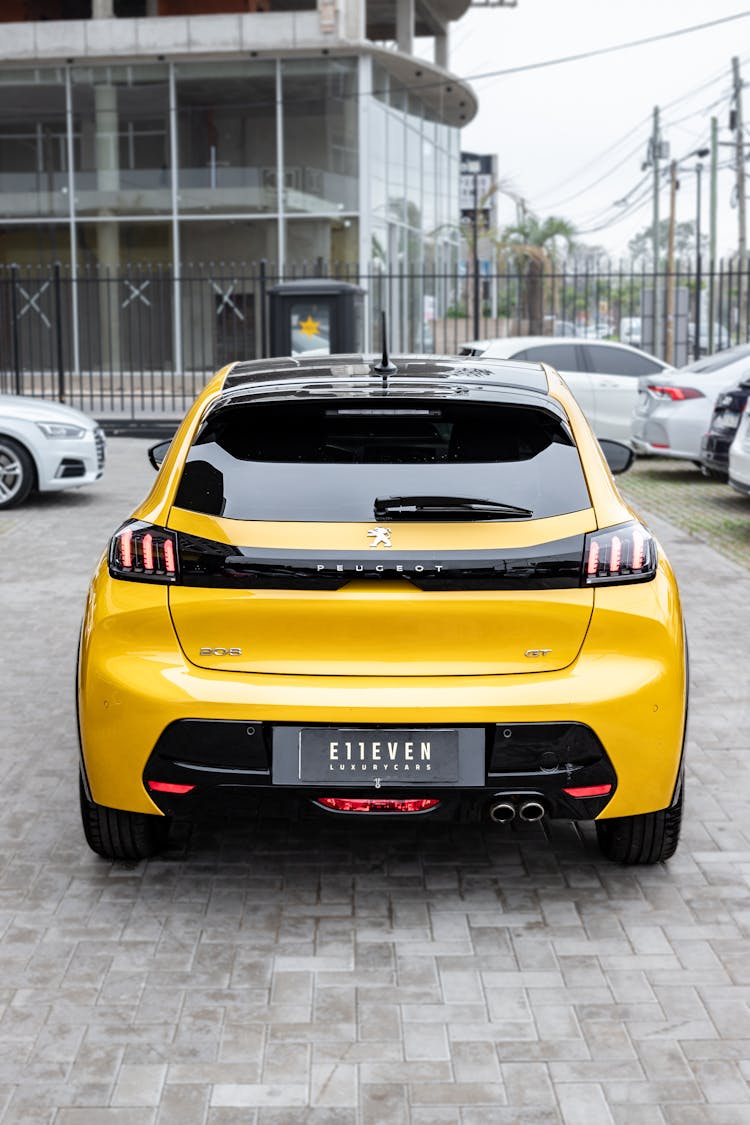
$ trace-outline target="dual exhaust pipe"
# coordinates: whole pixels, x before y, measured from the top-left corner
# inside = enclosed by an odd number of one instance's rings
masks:
[[[525,822],[533,822],[542,819],[546,814],[546,810],[541,801],[534,799],[523,799],[519,804],[509,799],[502,799],[494,802],[489,809],[489,815],[492,820],[499,823],[508,823],[517,816]]]

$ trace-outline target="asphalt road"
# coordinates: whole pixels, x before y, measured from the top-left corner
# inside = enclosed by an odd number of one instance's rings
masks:
[[[749,634],[750,573],[657,517],[651,521],[673,561],[681,583],[691,647],[691,702],[686,823],[681,848],[669,865],[633,871],[600,860],[590,828],[523,826],[363,825],[209,824],[194,832],[178,831],[167,854],[147,864],[110,864],[92,855],[83,841],[78,820],[73,688],[76,640],[88,578],[109,536],[153,480],[142,440],[115,439],[104,481],[82,492],[36,499],[25,508],[0,515],[3,644],[0,731],[0,1120],[3,1125],[235,1125],[612,1125],[746,1125],[750,1120],[750,833]]]

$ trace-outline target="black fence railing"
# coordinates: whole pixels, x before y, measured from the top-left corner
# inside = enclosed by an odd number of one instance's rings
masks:
[[[679,366],[699,356],[748,340],[750,285],[733,261],[721,262],[710,270],[679,264],[670,273],[626,266],[587,266],[574,263],[543,270],[533,263],[522,271],[509,265],[492,273],[483,268],[477,286],[468,270],[387,271],[374,264],[366,270],[319,261],[281,271],[269,262],[185,265],[179,277],[167,268],[130,265],[116,273],[91,269],[72,271],[61,264],[42,267],[0,266],[0,391],[62,400],[102,418],[139,419],[179,416],[216,369],[233,360],[265,357],[269,346],[269,287],[300,276],[330,277],[360,284],[366,295],[361,347],[375,351],[379,344],[379,311],[386,310],[392,350],[455,354],[466,342],[518,335],[564,335],[616,339],[656,353]]]

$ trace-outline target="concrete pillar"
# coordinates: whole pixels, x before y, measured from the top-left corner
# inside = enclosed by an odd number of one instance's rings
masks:
[[[114,0],[92,0],[92,19],[110,19],[114,18]]]
[[[434,44],[434,61],[436,65],[446,70],[449,70],[449,30],[447,25],[443,31],[435,35]]]
[[[345,38],[352,40],[361,40],[365,38],[366,32],[366,19],[365,0],[343,0],[343,29]]]
[[[102,198],[99,209],[100,221],[96,224],[97,244],[97,255],[101,277],[99,302],[102,355],[105,364],[111,363],[113,371],[119,370],[121,363],[118,278],[120,270],[119,224],[105,219],[112,214],[115,201]],[[116,87],[102,84],[94,86],[96,182],[98,193],[110,193],[119,191],[119,143]]]
[[[396,0],[396,35],[398,50],[403,53],[413,54],[413,46],[415,19],[415,0]]]

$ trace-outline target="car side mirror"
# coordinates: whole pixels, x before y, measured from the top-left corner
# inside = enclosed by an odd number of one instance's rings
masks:
[[[599,443],[611,472],[616,475],[627,471],[631,466],[635,457],[633,450],[625,444],[614,440],[606,439],[601,439]]]
[[[148,458],[154,469],[159,470],[166,457],[171,444],[171,440],[166,440],[158,443],[149,448],[148,453]]]

